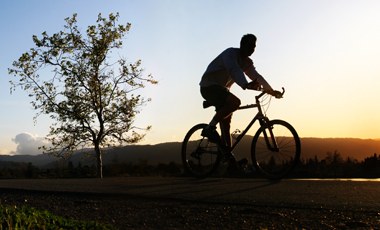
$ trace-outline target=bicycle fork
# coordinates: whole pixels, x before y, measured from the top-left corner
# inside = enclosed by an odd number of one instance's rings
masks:
[[[270,123],[268,118],[267,117],[263,117],[260,121],[261,126],[263,129],[263,133],[268,149],[275,152],[279,152],[279,150],[276,139],[273,133],[273,127]],[[269,134],[269,139],[268,136],[268,132]]]

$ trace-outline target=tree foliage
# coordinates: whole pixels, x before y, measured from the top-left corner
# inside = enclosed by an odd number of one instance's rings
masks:
[[[36,47],[25,53],[18,60],[13,63],[13,68],[8,69],[10,74],[18,78],[16,82],[11,81],[11,91],[19,87],[28,92],[33,107],[37,112],[35,119],[41,114],[47,114],[56,122],[51,125],[47,138],[53,146],[42,146],[45,153],[68,160],[75,150],[87,146],[93,146],[95,150],[98,170],[98,176],[102,178],[102,149],[119,144],[135,143],[141,140],[150,126],[139,130],[143,133],[136,132],[133,123],[135,117],[147,100],[138,95],[133,94],[135,90],[144,87],[146,83],[157,84],[151,75],[144,77],[140,59],[134,63],[128,63],[124,57],[113,63],[108,63],[112,50],[122,48],[123,43],[122,39],[131,27],[130,23],[123,25],[117,25],[119,14],[110,14],[108,19],[98,15],[97,24],[89,26],[83,36],[77,25],[77,14],[65,19],[66,23],[64,30],[49,36],[46,32],[42,32],[42,38],[32,36]],[[48,74],[38,75],[45,67],[52,67],[52,73],[46,78]]]

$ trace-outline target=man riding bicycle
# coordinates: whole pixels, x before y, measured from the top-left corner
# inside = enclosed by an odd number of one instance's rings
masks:
[[[260,74],[256,71],[252,60],[249,58],[255,50],[257,37],[252,34],[245,34],[240,41],[240,48],[229,48],[224,51],[210,63],[202,77],[200,84],[200,90],[203,97],[206,101],[216,107],[216,113],[208,126],[203,129],[202,136],[208,137],[211,142],[220,143],[228,148],[224,153],[223,158],[227,160],[232,156],[230,150],[232,145],[230,131],[232,113],[238,109],[241,103],[239,98],[230,92],[230,88],[235,81],[243,90],[248,89],[256,90],[263,89],[267,93],[276,97],[280,97],[281,93],[272,89],[272,88]],[[216,125],[220,123],[222,137],[221,139],[216,131]],[[248,83],[245,76],[246,74],[252,81]]]

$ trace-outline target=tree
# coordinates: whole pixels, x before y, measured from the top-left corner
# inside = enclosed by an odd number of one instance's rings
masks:
[[[97,25],[89,26],[83,36],[77,26],[76,14],[71,18],[65,18],[66,24],[64,30],[50,36],[43,31],[41,40],[34,35],[33,40],[36,46],[21,56],[18,61],[13,62],[13,68],[9,68],[9,74],[19,78],[16,82],[11,81],[11,92],[19,87],[28,92],[30,97],[34,98],[31,102],[34,109],[38,111],[34,119],[41,114],[49,114],[52,119],[57,121],[50,126],[50,131],[46,138],[51,142],[52,146],[41,146],[45,154],[53,155],[67,161],[75,150],[89,146],[94,147],[95,155],[87,154],[97,160],[97,176],[102,178],[102,156],[106,147],[139,142],[150,128],[140,128],[133,126],[134,117],[140,112],[140,107],[151,99],[146,100],[139,95],[134,95],[133,92],[149,83],[153,84],[157,83],[150,74],[146,77],[142,77],[141,59],[134,63],[127,63],[126,59],[121,57],[113,63],[109,63],[111,51],[122,47],[122,39],[129,30],[132,24],[116,25],[120,14],[115,15],[110,14],[108,19],[98,16]],[[52,67],[52,73],[49,78],[44,78],[38,74],[46,67]],[[137,133],[136,128],[142,132]]]
[[[327,163],[327,164],[331,164],[336,166],[343,163],[344,161],[340,154],[336,149],[334,152],[335,153],[329,152],[327,152],[327,157],[325,159]]]

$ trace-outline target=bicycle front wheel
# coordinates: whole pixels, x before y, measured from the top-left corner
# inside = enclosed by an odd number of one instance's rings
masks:
[[[252,142],[251,153],[252,161],[257,171],[264,177],[271,180],[279,180],[289,175],[293,171],[299,160],[301,148],[299,136],[293,127],[287,122],[280,120],[273,120],[268,122],[266,127],[262,126],[255,135]]]
[[[211,175],[215,171],[219,165],[220,161],[220,156],[217,144],[209,141],[208,138],[201,135],[203,128],[207,126],[207,124],[198,124],[191,129],[187,134],[182,144],[181,154],[184,167],[186,171],[196,178],[201,179]]]

